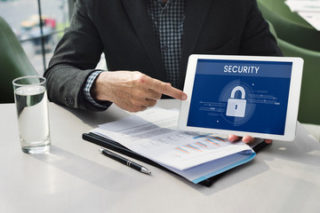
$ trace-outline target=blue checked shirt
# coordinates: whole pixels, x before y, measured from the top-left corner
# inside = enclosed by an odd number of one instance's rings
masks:
[[[179,65],[182,51],[181,44],[183,33],[183,26],[185,17],[184,14],[184,0],[168,0],[165,4],[160,0],[149,0],[147,9],[149,15],[152,20],[153,25],[153,29],[156,35],[159,40],[159,44],[161,49],[161,53],[163,64],[164,62],[165,71],[171,84],[176,88],[178,84],[179,72]],[[108,108],[104,105],[96,102],[91,95],[90,91],[95,80],[102,71],[96,71],[90,74],[83,88],[83,92],[87,100],[92,104],[97,107],[102,108]]]

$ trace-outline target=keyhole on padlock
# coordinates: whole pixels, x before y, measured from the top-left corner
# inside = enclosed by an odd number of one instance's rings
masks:
[[[235,105],[235,110],[237,110],[237,105]]]

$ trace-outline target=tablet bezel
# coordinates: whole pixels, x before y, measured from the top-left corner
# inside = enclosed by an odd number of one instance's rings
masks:
[[[290,141],[294,140],[299,106],[301,83],[302,79],[303,63],[303,59],[295,57],[280,57],[250,56],[228,55],[204,55],[194,54],[189,57],[185,81],[184,87],[184,91],[188,96],[187,100],[183,101],[181,105],[178,122],[178,128],[182,130],[202,132],[226,135],[235,134],[233,135],[244,136],[249,135],[253,137],[257,137],[262,138],[276,140]],[[284,135],[271,134],[241,131],[219,129],[196,127],[187,126],[189,112],[196,71],[197,63],[198,59],[226,60],[256,61],[286,62],[292,62],[292,67],[288,101],[286,118]]]

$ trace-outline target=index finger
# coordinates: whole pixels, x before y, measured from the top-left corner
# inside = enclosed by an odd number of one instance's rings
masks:
[[[170,83],[166,83],[156,79],[151,78],[146,81],[146,82],[149,88],[159,93],[167,95],[176,99],[182,100],[186,100],[187,99],[187,95],[182,91],[176,88],[172,87]]]

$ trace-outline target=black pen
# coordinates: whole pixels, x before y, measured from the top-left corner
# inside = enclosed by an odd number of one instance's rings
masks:
[[[141,165],[138,164],[117,154],[106,149],[102,148],[100,150],[102,154],[115,160],[136,170],[145,174],[151,175],[151,172],[146,168]]]

